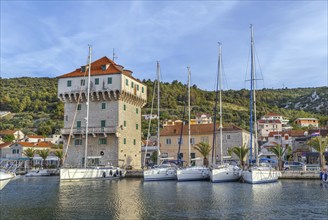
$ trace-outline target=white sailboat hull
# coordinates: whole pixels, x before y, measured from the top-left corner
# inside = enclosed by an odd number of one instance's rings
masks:
[[[180,181],[191,181],[204,180],[208,180],[209,178],[210,171],[209,168],[198,166],[200,167],[190,167],[182,169],[178,169],[177,172],[177,180]]]
[[[237,181],[240,179],[242,171],[241,170],[238,166],[230,165],[226,166],[223,166],[215,168],[212,168],[210,174],[210,178],[211,182],[230,182]]]
[[[151,168],[153,169],[145,170],[143,173],[144,177],[144,181],[151,181],[168,180],[176,180],[177,178],[177,173],[175,168]]]
[[[246,183],[256,184],[263,183],[269,183],[278,181],[278,177],[282,175],[281,174],[280,171],[278,171],[271,167],[253,167],[251,168],[243,171],[242,175],[243,179]]]
[[[0,190],[2,190],[10,181],[12,179],[16,176],[14,173],[8,172],[0,171]]]
[[[108,179],[118,179],[125,176],[125,170],[116,167],[102,168],[94,167],[96,168],[64,168],[60,169],[60,180],[79,180]]]

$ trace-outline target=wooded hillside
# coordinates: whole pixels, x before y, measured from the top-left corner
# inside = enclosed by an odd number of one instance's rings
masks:
[[[22,78],[1,79],[0,102],[0,111],[9,111],[13,113],[10,117],[6,117],[1,119],[0,129],[10,129],[17,128],[22,129],[25,133],[34,132],[40,134],[46,135],[57,132],[63,125],[63,104],[57,98],[57,78],[30,78],[24,77]],[[257,105],[258,117],[270,112],[278,113],[288,118],[292,121],[299,117],[315,117],[319,119],[321,125],[326,125],[328,120],[328,87],[319,87],[317,88],[275,89],[264,89],[257,91]],[[227,90],[222,93],[223,107],[223,119],[225,124],[232,123],[248,130],[249,118],[249,90],[241,89],[243,90]],[[187,91],[187,86],[175,80],[171,83],[161,83],[161,119],[181,119],[183,112]],[[194,84],[191,88],[191,104],[192,108],[191,113],[193,118],[198,113],[204,113],[213,114],[213,110],[215,102],[215,91],[209,91],[201,90]],[[142,82],[148,86],[148,103],[143,110],[143,114],[149,113],[151,104],[154,82],[150,80],[145,80]],[[146,122],[143,122],[143,127],[146,127]]]

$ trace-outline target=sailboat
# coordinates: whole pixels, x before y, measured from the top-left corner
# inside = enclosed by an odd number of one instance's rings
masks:
[[[149,169],[143,171],[144,181],[148,181],[169,180],[176,180],[176,172],[177,168],[175,164],[171,163],[170,164],[170,159],[174,159],[172,158],[160,158],[160,153],[159,149],[160,145],[160,66],[158,61],[157,63],[157,109],[158,113],[157,128],[157,157],[158,155],[157,161],[157,165]],[[145,144],[148,144],[149,136],[149,130],[148,128],[147,143]],[[146,151],[145,156],[147,152],[147,145],[146,147]],[[152,109],[151,110],[151,116],[152,116]],[[151,119],[152,117],[149,118]]]
[[[208,168],[204,166],[191,166],[190,161],[192,160],[189,160],[189,166],[185,168],[181,168],[177,170],[177,180],[180,181],[184,181],[203,180],[208,180],[209,178],[209,168]],[[190,74],[190,70],[188,67],[188,121],[189,119],[188,126],[188,148],[189,158],[191,158],[191,152],[190,147],[191,149],[190,142],[190,94],[190,78],[191,72]]]
[[[256,165],[252,166],[248,169],[242,172],[242,176],[243,180],[247,183],[255,184],[260,183],[267,183],[274,182],[278,181],[278,177],[282,174],[269,165],[264,166],[264,164],[259,164],[257,137],[256,109],[255,78],[255,61],[254,44],[253,29],[253,25],[250,26],[251,30],[251,78],[250,83],[251,81],[250,98],[250,137],[251,135],[250,142],[250,161],[252,161],[252,144],[253,131],[252,133],[253,127],[253,111],[254,113],[254,140],[255,138],[254,145],[256,161]]]
[[[88,160],[93,158],[87,156],[88,148],[88,138],[89,132],[88,134],[89,127],[88,129],[89,115],[90,94],[91,76],[91,53],[92,49],[89,45],[88,67],[88,76],[87,97],[86,104],[87,108],[86,115],[86,119],[85,140],[84,163],[84,167],[80,168],[60,168],[60,180],[69,180],[102,179],[117,179],[121,177],[125,176],[125,170],[119,167],[109,166],[88,166]]]
[[[233,164],[223,163],[224,160],[222,146],[222,127],[223,129],[222,122],[222,82],[221,78],[222,72],[221,74],[222,66],[222,46],[220,42],[219,44],[219,50],[218,69],[218,73],[216,91],[216,99],[214,116],[213,149],[212,149],[214,153],[214,151],[216,140],[216,113],[217,109],[218,93],[219,95],[220,109],[219,118],[220,116],[220,127],[219,125],[220,133],[220,164],[213,164],[210,171],[210,178],[211,182],[227,182],[236,181],[240,178],[241,174],[241,170],[238,166]],[[219,93],[218,92],[218,87],[220,87],[219,89]]]

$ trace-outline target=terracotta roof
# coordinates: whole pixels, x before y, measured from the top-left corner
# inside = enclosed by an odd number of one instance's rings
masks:
[[[191,124],[190,127],[190,131],[191,135],[210,134],[214,133],[213,132],[213,124]],[[161,131],[161,136],[176,136],[180,135],[181,129],[181,124],[179,125],[165,126]],[[242,129],[236,126],[232,125],[229,127],[223,127],[223,131],[227,132],[230,131],[241,131]],[[183,128],[183,135],[188,135],[188,125],[185,125]],[[219,127],[217,124],[217,128],[219,132]]]
[[[28,138],[37,138],[41,139],[46,138],[44,136],[36,135],[27,135]]]
[[[36,143],[28,142],[17,142],[17,144],[19,144],[23,146],[24,147],[35,147],[50,148],[53,144],[50,142],[43,142],[45,141]]]
[[[18,131],[16,130],[1,130],[0,133],[2,135],[6,135],[13,134]]]
[[[259,122],[257,123],[271,123],[269,124],[277,123],[281,123],[281,121],[279,120],[268,120],[262,119],[257,121]]]
[[[111,60],[105,56],[91,63],[91,73],[90,71],[91,76],[96,75],[101,75],[114,74],[121,73],[123,68],[123,67],[120,66],[115,64],[114,61]],[[82,67],[81,67],[72,72],[59,76],[58,78],[78,77],[82,77],[88,74],[88,70],[89,69],[85,68],[86,72],[82,72]],[[107,69],[103,70],[102,67],[103,65],[107,65]],[[85,65],[86,67],[89,65]]]
[[[143,83],[141,81],[133,77],[132,74],[133,72],[130,70],[124,69],[124,67],[115,63],[115,62],[108,58],[108,57],[105,56],[91,63],[91,73],[90,71],[91,76],[101,75],[118,74],[122,74],[128,76],[133,79],[141,83]],[[88,68],[85,68],[86,72],[82,72],[82,67],[81,68],[76,69],[72,72],[56,77],[58,78],[62,78],[81,77],[86,76],[88,72]],[[102,69],[103,66],[106,66],[106,69]],[[84,65],[83,67],[88,67],[88,65]]]
[[[273,113],[269,112],[271,113],[268,113],[264,116],[282,116],[279,114]]]
[[[13,143],[11,142],[6,142],[1,144],[0,143],[0,148],[3,148],[11,145]]]
[[[302,130],[288,130],[290,131],[278,132],[270,132],[268,136],[271,137],[273,137],[274,135],[278,135],[285,136],[283,135],[287,134],[292,137],[302,137],[304,136],[304,132],[306,131]]]

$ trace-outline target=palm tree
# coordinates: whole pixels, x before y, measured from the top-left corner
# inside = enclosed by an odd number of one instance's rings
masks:
[[[60,162],[59,166],[61,167],[63,164],[63,162],[64,154],[62,150],[59,150],[55,151],[55,156],[57,156],[59,158]]]
[[[328,137],[323,138],[322,136],[317,136],[315,137],[310,139],[307,143],[309,145],[315,149],[315,150],[319,152],[319,155],[320,165],[323,170],[325,167],[325,160],[324,153],[326,148],[327,150],[328,146]]]
[[[230,150],[230,154],[231,152],[233,153],[239,158],[240,162],[241,165],[243,169],[244,169],[244,168],[246,161],[246,157],[249,151],[249,148],[245,145],[247,144],[243,144],[243,146],[235,147],[231,148],[231,151],[229,148],[228,153]]]
[[[44,150],[39,150],[38,152],[39,156],[43,159],[43,164],[42,164],[44,168],[46,165],[46,158],[47,158],[49,154],[49,150],[47,149],[42,149]]]
[[[203,165],[207,167],[209,164],[209,160],[208,162],[207,156],[211,151],[212,149],[210,145],[208,143],[204,142],[199,142],[201,143],[196,144],[195,149],[196,150],[204,157],[203,161]]]
[[[276,155],[278,160],[278,169],[281,170],[282,170],[283,164],[283,157],[287,149],[288,151],[290,147],[283,148],[280,144],[278,144],[274,147],[269,149],[269,151]]]
[[[33,167],[32,166],[32,160],[36,152],[37,151],[32,148],[26,148],[28,149],[24,150],[23,154],[29,158],[29,168]]]

